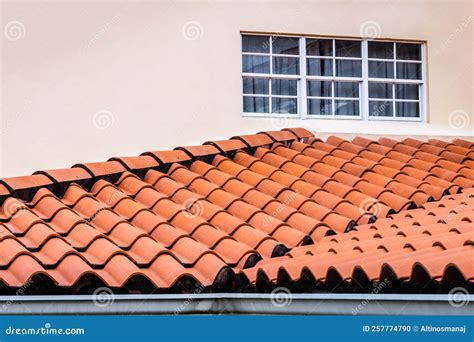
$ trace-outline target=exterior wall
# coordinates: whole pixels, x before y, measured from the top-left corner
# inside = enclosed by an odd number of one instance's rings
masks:
[[[28,174],[40,169],[67,167],[77,162],[97,161],[120,155],[136,155],[144,151],[172,148],[179,145],[198,144],[211,139],[228,138],[233,135],[281,128],[285,126],[300,126],[321,132],[423,135],[430,136],[474,136],[473,105],[473,32],[474,22],[472,1],[394,1],[369,1],[191,2],[173,3],[169,1],[134,2],[26,1],[2,2],[1,80],[2,114],[0,173],[1,177]],[[249,31],[344,36],[359,36],[368,25],[376,28],[380,38],[427,40],[428,122],[424,123],[313,119],[309,120],[282,120],[241,117],[240,31]]]

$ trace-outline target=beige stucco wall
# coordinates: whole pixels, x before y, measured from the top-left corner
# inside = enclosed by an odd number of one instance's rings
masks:
[[[1,74],[1,177],[28,174],[40,169],[67,167],[77,162],[102,160],[119,155],[135,155],[148,150],[172,148],[178,145],[195,144],[211,139],[227,138],[235,134],[277,129],[282,125],[303,126],[320,132],[349,132],[353,133],[473,136],[473,1],[407,1],[285,1],[179,2],[158,1],[138,2],[2,1]],[[280,121],[241,117],[240,60],[240,30],[350,36],[359,36],[366,22],[375,22],[381,37],[426,40],[428,49],[428,123],[309,120]],[[449,114],[461,110],[461,124],[449,122]]]

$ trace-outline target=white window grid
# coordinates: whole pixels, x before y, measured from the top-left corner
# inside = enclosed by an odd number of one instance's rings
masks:
[[[242,33],[242,35],[254,35],[269,36],[269,42],[270,46],[269,53],[242,52],[242,45],[240,50],[242,55],[258,55],[269,56],[270,64],[270,74],[243,73],[240,65],[241,75],[241,81],[246,77],[261,78],[269,78],[269,94],[243,94],[243,86],[241,82],[241,94],[242,102],[244,96],[260,97],[269,97],[269,113],[263,113],[243,112],[242,115],[246,117],[294,117],[304,119],[312,118],[333,119],[371,120],[378,121],[388,120],[401,121],[426,121],[426,50],[425,43],[420,41],[388,40],[371,40],[356,38],[316,36],[273,35],[266,33],[259,34],[253,33]],[[306,68],[306,39],[329,39],[333,41],[332,56],[309,56],[309,58],[324,58],[333,59],[333,76],[321,76],[307,75]],[[387,42],[398,43],[412,43],[421,45],[421,61],[397,59],[395,54],[393,59],[368,58],[368,41]],[[392,83],[392,88],[397,84],[419,84],[419,100],[399,99],[369,99],[368,86],[369,82]],[[369,101],[393,102],[394,109],[397,102],[419,102],[419,117],[396,117],[380,116],[369,116]],[[301,72],[297,75],[273,74],[273,56],[292,57],[300,57],[299,66]],[[335,59],[362,60],[362,77],[344,77],[336,76],[336,66]],[[273,54],[272,44],[274,39],[280,37],[299,38],[299,55]],[[368,78],[368,60],[394,62],[394,78]],[[361,41],[362,57],[349,57],[335,56],[335,40],[352,40]],[[276,78],[297,80],[297,96],[277,95],[271,95],[271,80]],[[271,105],[271,97],[298,98],[297,114],[281,113],[272,113]],[[307,80],[332,81],[332,97],[322,97],[306,96]],[[421,64],[421,79],[417,80],[411,79],[396,79],[396,62]],[[334,82],[359,82],[359,98],[334,97]],[[309,114],[307,108],[308,99],[319,99],[331,100],[332,106],[332,115],[323,115]],[[359,115],[344,116],[340,115],[334,115],[336,100],[359,100]],[[392,89],[392,97],[395,97],[395,89]],[[396,54],[396,48],[393,53]]]
[[[423,103],[424,69],[423,45],[421,45],[421,60],[405,60],[397,58],[397,44],[401,43],[403,42],[391,42],[393,45],[393,59],[375,58],[367,57],[367,73],[368,71],[368,62],[372,61],[379,62],[387,62],[393,64],[393,78],[383,78],[367,77],[368,83],[382,83],[391,84],[392,90],[392,97],[383,99],[379,98],[371,98],[367,89],[367,94],[368,102],[392,103],[392,116],[372,116],[368,113],[370,120],[392,120],[421,121]],[[421,75],[421,79],[403,79],[397,78],[397,63],[407,63],[420,64]],[[397,103],[401,103],[406,102],[417,103],[419,108],[420,117],[396,117],[396,111]],[[396,86],[405,84],[418,85],[418,99],[397,99],[396,92]],[[367,44],[367,50],[368,52],[368,41]]]
[[[315,99],[330,100],[331,102],[331,115],[312,114],[308,112],[306,107],[306,118],[341,119],[360,119],[362,114],[361,95],[361,83],[364,79],[361,77],[349,77],[337,76],[336,71],[337,66],[336,65],[338,60],[351,60],[364,62],[361,54],[361,57],[352,57],[336,56],[336,39],[320,38],[322,39],[331,40],[332,46],[332,56],[324,56],[306,55],[306,37],[302,37],[303,45],[303,51],[305,55],[304,63],[306,67],[306,59],[324,59],[332,61],[332,76],[322,76],[310,75],[305,72],[304,77],[305,81],[303,86],[307,87],[307,81],[317,80],[315,81],[327,81],[331,82],[331,97],[306,96],[307,100]],[[335,82],[359,82],[359,95],[357,98],[351,97],[335,97]],[[359,103],[359,115],[336,115],[336,101],[338,100],[345,101],[343,100],[358,101]],[[342,39],[346,41],[352,40],[360,42],[362,41],[359,39]],[[361,53],[362,51],[362,45],[361,47]]]
[[[242,93],[242,97],[261,97],[268,98],[269,104],[269,112],[265,113],[243,113],[244,116],[270,117],[291,117],[298,118],[301,116],[300,95],[299,97],[301,86],[299,81],[301,78],[301,39],[298,37],[288,37],[291,38],[299,38],[300,45],[299,46],[299,54],[279,54],[273,53],[273,41],[280,36],[269,36],[269,53],[246,52],[242,52],[242,56],[246,55],[251,56],[265,56],[269,57],[270,73],[242,73],[242,80],[247,77],[254,78],[260,78],[267,79],[269,83],[269,94],[247,94],[243,93],[243,86],[241,86]],[[273,57],[288,57],[298,59],[300,71],[299,74],[294,75],[290,74],[275,74],[273,71]],[[272,79],[297,80],[297,95],[280,95],[272,94]],[[290,113],[273,113],[272,98],[293,98],[297,100],[297,113],[294,114]]]

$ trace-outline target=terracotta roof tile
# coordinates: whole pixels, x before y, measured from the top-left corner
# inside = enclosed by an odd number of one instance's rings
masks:
[[[314,134],[308,130],[304,128],[286,128],[282,130],[285,131],[289,131],[292,133],[300,139],[304,139],[312,137],[314,137]]]
[[[244,135],[232,137],[231,139],[235,139],[239,140],[243,142],[249,147],[258,147],[268,145],[272,145],[273,141],[269,136],[262,134],[256,134],[252,135]]]
[[[132,170],[147,169],[156,167],[159,165],[157,161],[153,158],[150,156],[145,156],[135,156],[127,157],[111,158],[110,161],[117,161],[121,163],[128,171]]]
[[[199,146],[192,146],[178,147],[177,150],[181,150],[187,153],[191,158],[195,158],[213,155],[219,154],[220,152],[215,146],[209,145],[201,145]]]
[[[105,285],[126,292],[137,288],[137,282],[147,282],[160,291],[192,291],[191,282],[208,286],[209,291],[240,290],[235,273],[260,289],[262,278],[274,284],[291,280],[305,288],[322,290],[326,284],[341,281],[358,285],[388,277],[408,287],[428,279],[441,284],[473,282],[472,257],[472,230],[474,219],[474,143],[459,139],[450,142],[434,139],[426,141],[410,138],[399,141],[382,137],[377,142],[359,136],[350,141],[333,136],[324,141],[302,128],[271,131],[167,151],[146,152],[140,156],[111,158],[108,162],[81,164],[69,169],[40,171],[31,176],[0,179],[0,281],[8,287],[20,287],[36,274],[51,280],[38,288],[39,293],[49,293],[53,287],[72,294],[93,278]]]
[[[116,161],[109,161],[107,162],[100,162],[81,164],[77,164],[73,167],[80,167],[84,169],[89,172],[92,176],[96,177],[114,174],[118,174],[122,173],[126,171],[125,167],[120,163]]]
[[[3,185],[9,192],[23,190],[42,187],[52,185],[52,182],[46,175],[37,174],[36,175],[5,178],[0,179],[0,185]]]
[[[261,132],[258,134],[263,134],[268,136],[275,142],[288,142],[293,141],[298,139],[299,137],[294,134],[293,132],[289,131],[263,131],[265,132]]]
[[[147,155],[152,157],[156,160],[161,164],[166,164],[170,163],[187,161],[191,159],[192,158],[183,151],[179,150],[173,150],[171,151],[158,151],[146,152],[141,155]]]

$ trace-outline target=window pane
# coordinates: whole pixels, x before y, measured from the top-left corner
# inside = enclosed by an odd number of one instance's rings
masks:
[[[396,117],[419,117],[419,103],[417,102],[397,102],[396,105]]]
[[[258,97],[244,96],[243,99],[243,111],[249,113],[269,113],[269,98],[267,97]]]
[[[317,99],[310,99],[309,98],[307,108],[308,106],[308,114],[321,115],[332,115],[332,104],[331,100]]]
[[[369,82],[369,98],[387,98],[391,99],[393,96],[393,91],[392,84],[388,83]]]
[[[243,80],[243,93],[246,94],[269,94],[269,80],[265,78],[256,78],[244,77]]]
[[[270,60],[268,56],[259,56],[245,55],[243,56],[242,57],[242,70],[243,72],[254,73],[266,73],[266,74],[270,73]]]
[[[393,102],[377,101],[369,101],[369,116],[378,117],[393,117]]]
[[[332,40],[326,39],[306,39],[306,54],[312,56],[332,56],[333,54],[332,50],[333,52]]]
[[[272,53],[275,54],[286,54],[299,55],[299,38],[277,37],[272,37],[273,41],[272,42]]]
[[[400,84],[396,85],[396,98],[399,99],[411,99],[415,100],[419,99],[419,87],[418,85],[406,84]]]
[[[397,43],[396,46],[396,57],[397,59],[406,60],[421,60],[421,45],[419,44],[403,43]]]
[[[361,57],[361,42],[359,41],[355,41],[347,40],[349,41],[341,40],[336,40],[335,43],[335,55],[341,57]]]
[[[347,77],[360,77],[362,76],[362,72],[361,61],[357,60],[336,60],[336,76]]]
[[[269,36],[268,36],[243,35],[245,36],[242,36],[242,52],[250,52],[265,53],[269,53],[269,47],[270,45]]]
[[[307,84],[307,96],[324,97],[332,97],[331,82],[329,81],[308,81]]]
[[[345,97],[358,98],[359,96],[359,82],[335,82],[334,85],[335,93],[335,97]]]
[[[393,47],[393,43],[387,42],[368,42],[368,57],[371,58],[388,59],[392,59],[394,58]]]
[[[395,63],[391,62],[369,61],[369,77],[376,78],[394,78],[394,64]]]
[[[359,101],[347,100],[336,100],[335,103],[335,115],[341,115],[358,116],[359,114]]]
[[[275,95],[288,95],[297,96],[297,81],[295,80],[277,79],[273,79],[272,82],[272,94]]]
[[[319,76],[333,76],[333,71],[332,60],[330,59],[322,59],[308,58],[307,61],[307,71],[308,75]]]
[[[295,75],[299,74],[299,58],[287,57],[273,57],[273,73],[278,74],[286,74]]]
[[[403,63],[397,62],[397,79],[421,79],[421,63]]]
[[[288,114],[297,114],[297,99],[295,98],[272,98],[272,112],[275,113]]]

